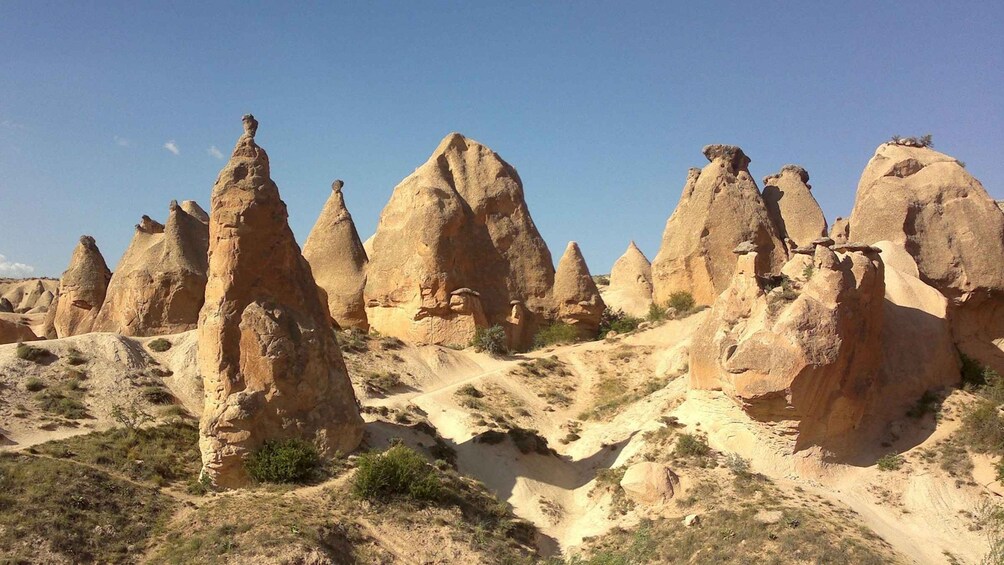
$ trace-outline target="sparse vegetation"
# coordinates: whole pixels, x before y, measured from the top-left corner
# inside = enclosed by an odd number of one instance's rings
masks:
[[[668,316],[667,308],[654,302],[649,306],[649,311],[645,319],[650,322],[658,322],[666,320]]]
[[[252,479],[260,483],[303,483],[314,477],[320,467],[320,458],[316,449],[313,445],[305,441],[296,439],[266,441],[263,446],[249,456],[245,464],[245,468]]]
[[[814,274],[815,270],[814,266],[811,262],[810,264],[806,265],[802,272],[802,275],[805,280],[810,280]]]
[[[688,433],[681,433],[678,437],[673,451],[674,455],[682,457],[692,457],[703,458],[711,454],[711,449],[707,442],[706,438],[700,435]]]
[[[572,343],[579,340],[578,331],[572,326],[563,322],[558,322],[540,329],[534,337],[534,348],[538,349],[554,345],[558,345]]]
[[[38,407],[44,411],[71,420],[81,419],[88,416],[87,408],[82,401],[85,391],[78,380],[73,379],[63,382],[56,386],[49,387],[35,394],[34,398]]]
[[[168,390],[161,386],[157,385],[147,385],[141,391],[141,397],[151,404],[160,405],[164,405],[173,404],[175,400],[174,396]]]
[[[24,386],[25,390],[32,392],[37,392],[47,387],[44,381],[36,377],[30,377],[25,381]]]
[[[905,461],[901,455],[894,453],[890,453],[883,456],[877,460],[877,465],[880,470],[885,471],[894,471],[899,469],[904,465]]]
[[[154,417],[143,409],[142,405],[138,402],[134,400],[127,407],[117,403],[112,405],[111,415],[114,420],[128,430],[132,432],[136,432],[144,425],[153,421]]]
[[[896,144],[913,146],[933,148],[933,136],[930,134],[926,134],[919,137],[904,137],[897,135],[893,135],[891,138],[891,142]]]
[[[628,315],[620,310],[614,310],[608,307],[603,310],[600,322],[599,336],[602,340],[608,333],[615,332],[618,334],[625,334],[635,330],[642,323],[642,319]]]
[[[478,352],[485,352],[492,356],[499,357],[504,356],[509,354],[505,329],[500,325],[496,324],[488,328],[477,328],[470,345]]]
[[[85,364],[88,360],[86,356],[76,348],[69,348],[68,355],[64,358],[69,365],[74,366]]]
[[[351,328],[347,330],[336,332],[336,339],[339,346],[343,353],[359,353],[368,351],[368,344],[369,336],[364,332],[357,328]]]
[[[652,377],[634,388],[629,388],[624,379],[619,377],[604,377],[594,387],[594,392],[596,399],[596,405],[591,409],[584,411],[577,416],[581,420],[601,420],[609,418],[619,413],[621,409],[664,388],[669,383],[667,378]]]
[[[668,299],[667,304],[668,308],[674,309],[679,317],[684,317],[694,312],[696,304],[695,300],[690,292],[680,290],[671,293]]]
[[[396,373],[387,371],[383,372],[375,372],[371,371],[366,373],[362,378],[364,386],[372,393],[383,394],[387,394],[402,385],[401,377]]]
[[[597,286],[605,286],[610,284],[610,279],[609,275],[595,275],[591,277]]]
[[[51,357],[55,356],[53,353],[46,349],[25,343],[18,343],[15,350],[15,356],[20,359],[36,363],[40,363]]]
[[[163,338],[158,338],[151,341],[146,345],[151,350],[155,352],[165,352],[172,348],[172,343],[168,340]]]
[[[931,391],[925,391],[921,397],[917,400],[916,404],[906,411],[907,416],[917,419],[923,418],[926,414],[937,413],[940,406],[940,400],[939,396]]]
[[[982,561],[983,565],[1004,565],[1004,507],[985,500],[976,510],[976,521],[979,529],[987,540],[989,548]]]
[[[353,491],[358,497],[373,501],[387,501],[397,497],[405,497],[419,501],[434,501],[440,497],[442,486],[434,468],[419,454],[410,448],[403,445],[395,445],[383,453],[371,452],[360,456],[357,465],[357,471],[353,481]]]

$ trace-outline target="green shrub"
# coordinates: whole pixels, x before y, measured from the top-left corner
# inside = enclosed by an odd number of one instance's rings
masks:
[[[361,330],[357,328],[352,328],[345,331],[336,332],[336,339],[340,348],[344,352],[364,352],[368,351],[368,344],[369,336]]]
[[[558,322],[540,329],[534,337],[534,347],[539,349],[553,345],[572,343],[579,340],[578,333],[574,327],[566,323]]]
[[[55,356],[49,350],[24,343],[19,343],[16,348],[15,353],[16,357],[23,360],[39,363],[51,356]]]
[[[74,378],[55,387],[46,389],[39,392],[34,397],[37,404],[41,410],[72,420],[81,419],[88,416],[87,407],[80,401],[84,394],[84,390],[79,381]]]
[[[249,456],[244,466],[251,478],[260,483],[302,483],[311,478],[320,466],[320,458],[316,449],[312,444],[298,439],[268,440],[263,446]]]
[[[172,348],[172,343],[166,339],[162,338],[157,339],[153,340],[146,345],[151,350],[155,352],[163,352],[167,351]]]
[[[962,365],[961,372],[962,388],[970,392],[976,393],[997,404],[1004,404],[1004,379],[994,370],[981,364],[964,354],[960,354]]]
[[[807,280],[811,279],[814,273],[815,269],[813,264],[808,264],[803,270],[802,274],[803,278]]]
[[[392,372],[367,372],[363,377],[363,383],[369,391],[381,394],[385,394],[402,385],[401,377],[396,373]]]
[[[29,377],[25,382],[24,387],[27,391],[32,392],[37,392],[47,387],[46,386],[45,382],[40,379],[36,377]]]
[[[878,468],[883,471],[892,471],[900,469],[906,461],[899,454],[893,453],[889,453],[878,459],[877,464]]]
[[[705,438],[699,435],[686,433],[679,434],[679,436],[676,444],[674,448],[674,454],[680,456],[686,457],[690,456],[695,457],[705,457],[710,454],[711,450]]]
[[[75,348],[71,348],[68,353],[66,360],[69,365],[74,366],[85,364],[89,360],[79,350]]]
[[[937,395],[930,391],[925,391],[921,397],[917,400],[916,404],[906,411],[906,415],[910,417],[918,419],[922,418],[929,413],[936,413],[940,405],[940,400]]]
[[[725,459],[725,465],[732,473],[735,477],[740,478],[750,477],[751,473],[750,461],[742,457],[736,453],[729,453]]]
[[[357,470],[352,487],[355,495],[370,501],[385,501],[398,497],[405,497],[421,501],[435,501],[441,496],[442,485],[433,467],[418,453],[405,445],[396,445],[382,453],[372,452],[361,455],[357,463]]]
[[[1004,451],[1004,421],[996,404],[987,400],[981,400],[972,407],[963,417],[961,433],[966,444],[976,452],[1000,454]]]
[[[600,322],[599,337],[603,338],[611,331],[622,334],[634,331],[643,320],[626,314],[620,310],[614,310],[608,307],[603,310]]]
[[[477,352],[484,352],[497,357],[507,355],[509,352],[507,345],[507,338],[504,328],[500,325],[494,325],[488,328],[478,327],[470,344]]]
[[[671,294],[666,305],[670,308],[675,309],[680,316],[684,316],[694,311],[696,303],[691,293],[686,291],[676,291]]]
[[[666,308],[657,304],[653,302],[650,306],[648,314],[646,317],[646,320],[652,322],[658,322],[667,319],[668,313]]]
[[[169,391],[162,387],[158,386],[147,386],[142,389],[141,394],[144,399],[151,404],[160,405],[174,404],[174,396]]]

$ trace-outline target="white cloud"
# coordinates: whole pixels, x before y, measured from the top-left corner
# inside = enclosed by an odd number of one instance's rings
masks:
[[[6,119],[0,122],[0,127],[18,130],[23,130],[27,128],[22,124],[11,121],[11,120]]]
[[[9,262],[4,255],[0,254],[0,276],[9,277],[24,277],[34,272],[34,267],[30,265],[14,262]]]
[[[163,145],[163,148],[175,155],[179,155],[181,151],[174,140],[170,140]]]
[[[132,141],[126,138],[121,137],[116,135],[113,139],[116,144],[121,147],[129,147],[132,145]]]
[[[214,145],[211,145],[207,151],[209,155],[217,159],[222,160],[224,157],[223,153]]]

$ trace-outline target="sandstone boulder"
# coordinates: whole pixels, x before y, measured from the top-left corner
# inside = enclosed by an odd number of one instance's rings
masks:
[[[949,298],[949,317],[957,344],[963,352],[1004,372],[1004,352],[998,344],[1004,343],[1004,270],[1000,267],[1004,258],[1004,214],[980,183],[954,158],[929,148],[887,142],[880,146],[862,173],[850,222],[850,232],[855,240],[872,243],[885,240],[903,247],[915,259],[920,279]]]
[[[519,336],[523,343],[510,343],[515,348],[527,345],[534,335],[533,328],[553,309],[549,294],[555,277],[550,254],[529,214],[518,173],[492,150],[455,132],[445,138],[427,162],[402,181],[395,189],[380,218],[369,255],[365,292],[367,320],[375,330],[413,342],[468,345],[468,328],[477,323],[472,312],[482,310],[486,325],[502,324],[510,336]],[[454,291],[465,288],[474,291],[465,300],[472,303],[459,313],[454,304]],[[523,305],[522,328],[510,328],[514,299]]]
[[[58,290],[59,281],[52,279],[0,279],[0,303],[5,300],[11,305],[11,312],[24,313],[37,308],[47,309],[51,302],[52,298]]]
[[[5,298],[0,298],[0,312],[5,313],[13,313],[14,309],[13,304],[8,299],[4,297]]]
[[[704,148],[704,153],[710,163],[702,169],[691,169],[679,203],[667,222],[659,252],[652,264],[654,291],[653,298],[656,303],[665,303],[672,293],[678,291],[690,292],[698,304],[711,304],[722,291],[729,286],[735,267],[734,248],[742,242],[751,241],[760,250],[757,256],[762,272],[778,272],[786,259],[786,251],[780,235],[771,221],[756,184],[748,170],[749,158],[736,146],[710,145]]]
[[[620,310],[627,314],[638,317],[646,316],[652,303],[652,281],[651,264],[633,240],[626,251],[614,264],[611,271],[609,287],[603,295],[604,302],[612,309]]]
[[[332,185],[332,192],[304,245],[303,255],[310,265],[315,279],[323,292],[332,318],[339,328],[356,328],[368,332],[369,326],[367,321],[363,293],[366,282],[365,270],[368,259],[351,216],[347,210],[342,192],[343,182],[337,179]]]
[[[97,246],[93,237],[84,235],[80,240],[73,252],[69,266],[61,276],[55,307],[50,307],[46,325],[51,328],[54,336],[61,338],[90,332],[105,297],[111,274]]]
[[[679,477],[670,469],[664,465],[659,463],[644,461],[633,465],[626,470],[620,484],[628,498],[637,503],[644,504],[653,504],[667,501],[673,497],[680,484]]]
[[[554,281],[553,293],[556,309],[556,317],[558,321],[568,324],[575,328],[580,337],[588,339],[595,338],[598,333],[600,321],[605,305],[594,282],[577,243],[573,241],[568,244],[564,253],[559,262]]]
[[[762,198],[770,216],[782,235],[794,241],[797,246],[807,245],[813,240],[827,234],[827,223],[820,207],[811,192],[808,172],[802,167],[795,165],[785,165],[778,174],[765,177]]]
[[[0,316],[0,345],[28,341],[32,341],[39,338],[31,331],[27,320],[22,316],[17,314],[3,313]]]
[[[172,200],[166,224],[161,224],[145,215],[137,226],[133,239],[116,268],[110,282],[105,300],[94,324],[94,331],[106,331],[132,336],[166,335],[188,331],[196,327],[205,292],[208,248],[208,216],[193,200],[179,204]]]
[[[350,452],[358,446],[364,428],[325,304],[321,301],[316,284],[287,223],[287,210],[270,175],[267,153],[254,142],[257,122],[249,115],[244,118],[245,133],[239,139],[231,157],[216,181],[211,200],[208,282],[198,327],[198,362],[205,381],[206,405],[201,419],[200,438],[204,473],[217,487],[238,487],[249,481],[243,460],[267,440],[297,438],[312,442],[324,456]]]
[[[830,230],[829,237],[838,243],[845,243],[849,241],[850,235],[849,227],[850,229],[849,219],[840,217],[836,217],[833,225]]]

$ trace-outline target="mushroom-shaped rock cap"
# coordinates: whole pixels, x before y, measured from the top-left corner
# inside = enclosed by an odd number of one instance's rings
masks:
[[[763,184],[766,185],[771,184],[772,180],[777,178],[786,173],[791,173],[797,175],[800,179],[802,183],[808,186],[809,176],[808,172],[801,166],[793,164],[789,164],[782,167],[778,173],[764,177],[763,180]]]
[[[522,304],[522,301],[513,299],[508,303],[511,305],[517,305]]]
[[[851,242],[849,243],[841,244],[833,246],[833,250],[837,252],[853,252],[876,253],[880,253],[882,252],[881,248],[859,242]]]
[[[832,238],[828,237],[819,237],[821,238],[814,239],[811,243],[812,247],[813,246],[821,245],[827,247],[832,247],[835,242]]]
[[[334,181],[333,182],[331,186],[332,191],[337,192],[341,192],[344,185],[343,181],[339,179],[338,179]]]
[[[253,138],[256,134],[258,126],[258,122],[251,113],[243,115],[242,120],[245,134]]]
[[[791,252],[795,254],[809,255],[813,255],[815,251],[815,246],[809,245],[810,246],[796,247],[792,248]]]
[[[83,246],[89,248],[96,248],[96,241],[94,237],[89,235],[82,235],[79,239],[79,243]]]
[[[480,297],[480,293],[473,290],[465,287],[465,288],[456,289],[450,293],[451,296],[460,295],[472,295],[476,297]]]
[[[716,144],[708,145],[703,148],[703,153],[708,160],[713,162],[717,159],[722,159],[728,163],[733,171],[746,170],[751,161],[739,146]]]
[[[739,244],[732,252],[738,255],[744,255],[755,252],[757,251],[757,247],[752,241],[746,241]]]

